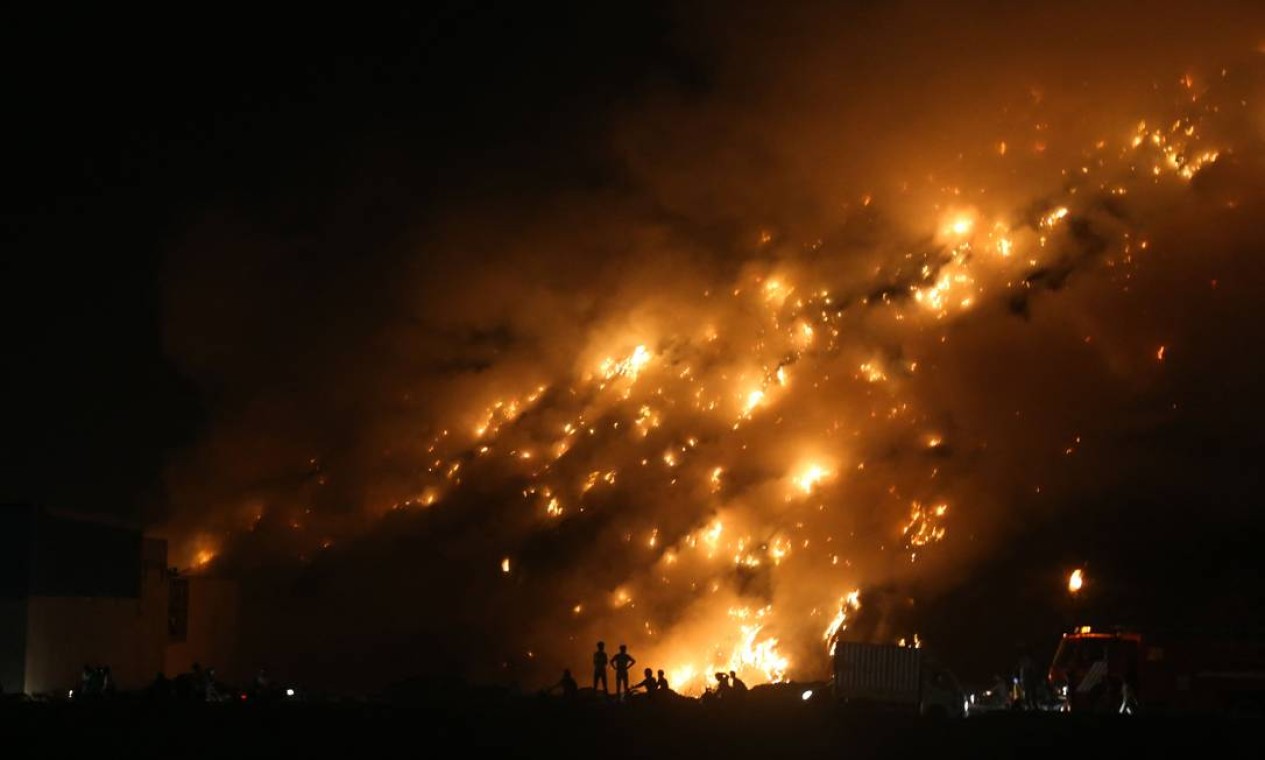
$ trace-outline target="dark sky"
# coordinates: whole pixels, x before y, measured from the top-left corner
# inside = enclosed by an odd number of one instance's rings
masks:
[[[661,37],[663,22],[652,5],[529,9],[516,4],[427,3],[425,8],[372,14],[319,11],[192,16],[179,12],[84,11],[71,18],[20,11],[5,28],[7,178],[5,283],[12,408],[4,472],[5,496],[134,519],[151,519],[164,502],[156,487],[166,454],[196,437],[214,400],[199,395],[162,348],[163,261],[177,239],[209,209],[230,207],[262,225],[301,230],[360,187],[387,188],[371,220],[354,231],[375,236],[364,247],[386,246],[426,214],[433,197],[527,192],[525,184],[554,173],[570,181],[587,170],[584,154],[602,108],[650,78],[673,75],[674,62]]]
[[[298,629],[314,631],[297,649],[335,653],[373,680],[428,667],[415,642],[462,663],[487,651],[527,680],[586,657],[589,641],[644,622],[617,602],[607,616],[571,617],[631,588],[659,618],[636,647],[670,659],[707,636],[708,603],[650,589],[660,565],[622,546],[651,530],[679,550],[719,518],[751,530],[762,552],[800,535],[782,493],[803,456],[825,458],[828,503],[849,511],[806,529],[848,541],[856,577],[835,576],[834,563],[699,575],[750,608],[807,609],[854,586],[972,678],[983,678],[1021,642],[1047,649],[1071,620],[1260,628],[1262,309],[1265,124],[1261,12],[1238,2],[1139,13],[1111,3],[1022,11],[992,4],[810,3],[782,13],[756,4],[432,4],[413,11],[207,14],[100,11],[16,14],[5,25],[5,437],[0,498],[122,518],[171,535],[174,563],[205,547],[259,589],[255,604],[290,616],[255,645],[267,654]],[[644,452],[614,435],[558,457],[557,482],[621,465],[617,492],[547,533],[517,508],[539,474],[477,463],[477,442],[444,443],[442,429],[470,429],[493,399],[549,388],[491,444],[514,453],[543,450],[566,419],[636,426],[641,404],[585,398],[586,371],[647,344],[653,373],[686,365],[739,388],[718,403],[742,405],[750,378],[785,365],[793,393],[764,386],[775,421],[742,411],[721,425],[665,407]],[[774,355],[764,317],[742,304],[713,305],[711,293],[763,287],[780,277],[801,288],[773,318],[779,329],[810,319],[789,305],[819,286],[836,300],[810,316],[818,342],[833,328],[839,340]],[[720,462],[733,482],[716,498],[629,473],[675,446],[699,475]],[[1140,119],[1169,136],[1181,163],[1211,145],[1219,156],[1184,181],[1125,152]],[[927,570],[905,570],[912,508],[948,503],[945,540],[920,549]],[[424,513],[382,514],[426,498],[431,455],[476,472]],[[979,264],[993,216],[1032,262],[1012,271]],[[963,277],[975,305],[918,312],[940,275]],[[1062,590],[1068,569],[1081,566],[1092,581],[1077,609]],[[965,252],[942,224],[969,213],[977,250]],[[497,566],[503,556],[525,571],[508,587]],[[720,349],[697,336],[712,321],[721,327]],[[813,426],[835,416],[829,436],[806,443]],[[881,419],[849,439],[852,419]]]

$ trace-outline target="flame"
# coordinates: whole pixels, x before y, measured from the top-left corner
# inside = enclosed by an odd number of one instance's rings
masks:
[[[652,355],[644,344],[638,344],[629,355],[622,359],[606,358],[600,365],[599,372],[604,379],[609,381],[621,377],[626,377],[631,381],[635,382],[642,371],[651,360]]]
[[[838,611],[827,626],[823,634],[823,639],[827,644],[828,652],[833,655],[834,643],[838,637],[847,627],[847,621],[852,614],[861,608],[861,589],[854,589],[840,599]]]
[[[970,234],[974,228],[976,223],[975,214],[968,212],[958,212],[950,217],[945,227],[945,231],[947,235],[955,237],[964,237]]]
[[[1070,573],[1068,580],[1068,589],[1070,593],[1075,595],[1083,589],[1084,579],[1083,571],[1078,567]]]
[[[817,463],[810,463],[803,468],[793,480],[797,488],[805,494],[811,494],[816,486],[832,474],[829,470]]]

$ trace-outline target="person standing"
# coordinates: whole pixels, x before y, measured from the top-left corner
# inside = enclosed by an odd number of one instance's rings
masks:
[[[605,645],[604,641],[598,641],[596,645],[596,650],[593,655],[593,689],[596,694],[600,682],[602,694],[609,694],[607,680],[607,675],[606,671],[609,663],[608,656],[605,650]]]
[[[623,699],[629,690],[629,670],[636,661],[627,651],[627,644],[620,644],[619,651],[611,659],[611,665],[615,668],[616,698]]]

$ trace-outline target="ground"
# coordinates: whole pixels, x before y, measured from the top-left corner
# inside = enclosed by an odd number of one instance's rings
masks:
[[[456,693],[445,695],[429,694],[393,705],[377,701],[190,704],[127,698],[89,704],[31,702],[0,704],[0,728],[8,746],[28,747],[46,756],[101,754],[118,757],[371,757],[388,754],[412,756],[585,757],[864,758],[947,757],[980,758],[1015,757],[1168,757],[1180,754],[1257,757],[1265,719],[1258,717],[1200,716],[1076,716],[1063,714],[998,712],[959,719],[935,719],[883,712],[861,713],[820,700],[756,699],[721,706],[688,699],[655,702],[605,703],[491,693]]]

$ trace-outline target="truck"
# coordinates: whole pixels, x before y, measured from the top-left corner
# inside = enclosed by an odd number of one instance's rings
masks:
[[[838,641],[834,647],[832,688],[835,700],[841,703],[861,707],[906,711],[933,717],[964,717],[967,711],[967,695],[955,675],[921,648],[890,644]]]
[[[1213,632],[1144,630],[1118,627],[1103,629],[1080,626],[1062,635],[1046,678],[1065,711],[1085,713],[1187,713],[1265,715],[1265,638]]]

